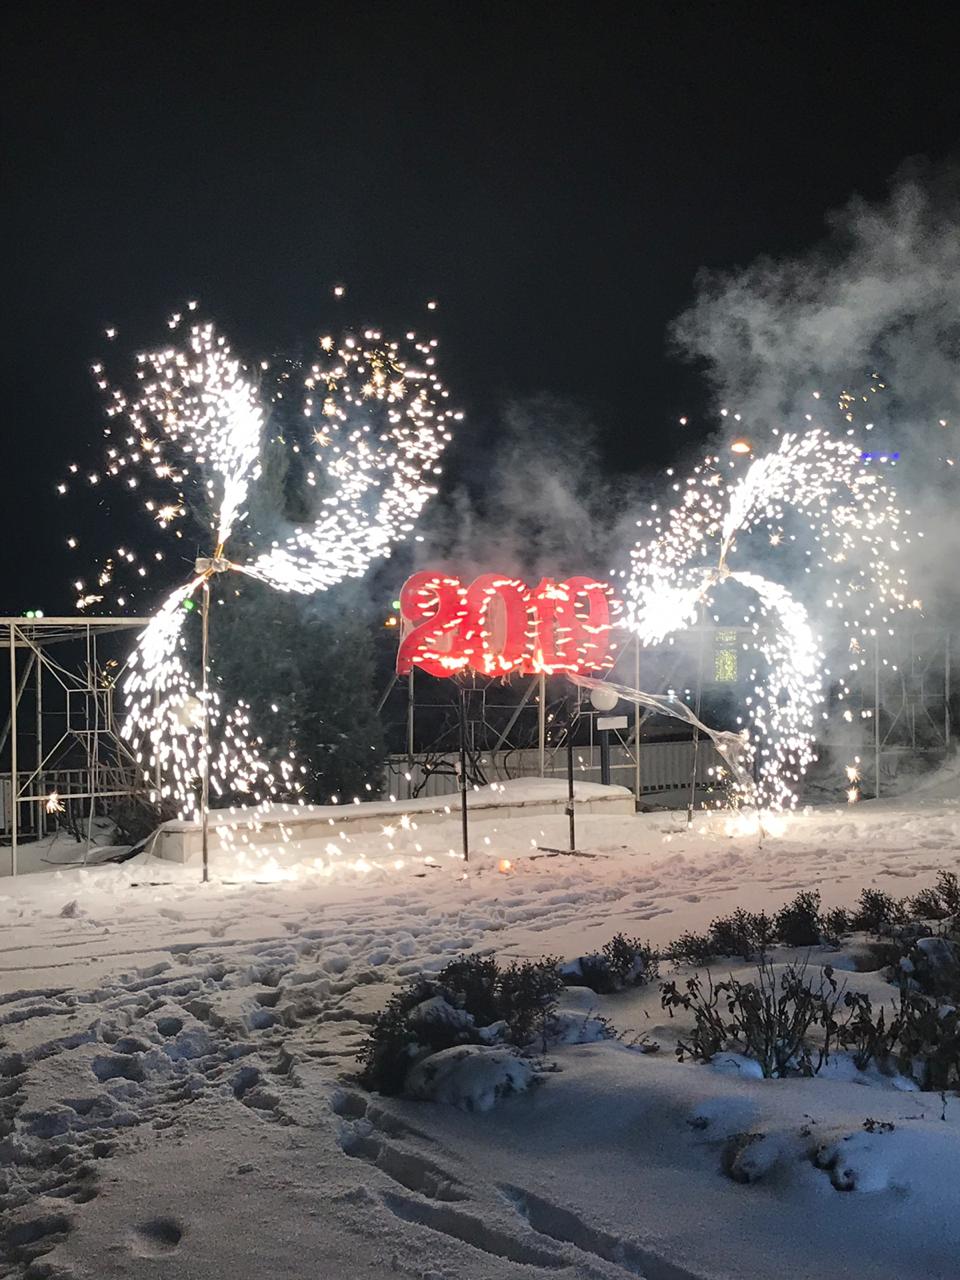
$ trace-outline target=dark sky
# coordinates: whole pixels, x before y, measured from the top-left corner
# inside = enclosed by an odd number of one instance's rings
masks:
[[[480,437],[504,397],[547,391],[576,399],[601,424],[609,467],[662,464],[676,446],[676,417],[704,398],[697,374],[666,354],[666,326],[692,297],[697,270],[802,249],[821,235],[824,212],[857,192],[876,198],[906,156],[944,157],[960,145],[960,95],[951,5],[607,4],[325,4],[307,6],[32,4],[5,16],[3,98],[3,500],[0,507],[5,566],[0,612],[65,608],[77,565],[63,549],[67,518],[52,489],[67,461],[99,456],[99,406],[87,371],[107,324],[117,324],[125,350],[157,340],[167,313],[195,295],[245,353],[256,357],[336,324],[329,286],[343,279],[350,287],[348,318],[404,326],[424,320],[423,300],[436,295],[446,378]],[[458,465],[483,468],[484,452],[464,447]]]

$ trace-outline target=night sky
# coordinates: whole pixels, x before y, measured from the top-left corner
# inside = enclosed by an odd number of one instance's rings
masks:
[[[822,235],[824,213],[857,192],[876,199],[907,156],[945,158],[960,145],[960,95],[950,6],[692,4],[317,4],[310,6],[32,4],[6,15],[3,96],[3,500],[0,504],[5,571],[0,613],[72,611],[71,577],[87,569],[63,548],[69,517],[53,492],[67,461],[99,458],[101,412],[88,367],[104,350],[103,328],[116,324],[123,352],[162,339],[164,317],[195,296],[246,354],[258,358],[348,320],[427,326],[424,302],[436,296],[444,373],[479,440],[504,399],[546,391],[575,400],[600,424],[608,468],[659,466],[678,446],[678,415],[692,412],[691,433],[708,429],[703,378],[667,351],[667,325],[693,297],[697,271],[802,250]],[[463,441],[453,469],[484,467],[484,453]],[[343,280],[350,289],[338,312],[330,287]]]

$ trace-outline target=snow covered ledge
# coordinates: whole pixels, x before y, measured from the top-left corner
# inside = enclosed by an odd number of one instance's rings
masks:
[[[419,825],[443,822],[459,809],[459,794],[395,802],[378,801],[355,804],[304,806],[274,804],[262,809],[237,808],[211,811],[209,819],[209,845],[211,852],[229,846],[236,847],[240,832],[247,847],[329,839],[333,830],[378,831],[407,814]],[[487,786],[468,793],[468,808],[473,821],[525,816],[532,817],[563,814],[567,801],[567,784],[563,780],[527,778]],[[161,825],[152,851],[156,856],[184,863],[201,855],[200,822],[173,820]],[[575,782],[576,813],[631,814],[635,811],[633,794],[626,788],[586,782]]]

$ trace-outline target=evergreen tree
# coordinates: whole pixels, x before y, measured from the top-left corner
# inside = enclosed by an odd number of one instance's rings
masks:
[[[281,593],[249,579],[236,586],[233,576],[227,580],[232,597],[211,613],[211,639],[215,678],[224,700],[241,699],[249,703],[252,721],[268,759],[277,759],[292,750],[306,771],[300,775],[307,799],[322,802],[333,796],[365,798],[380,792],[385,749],[382,728],[375,709],[374,657],[369,621],[357,603],[357,589],[344,588],[313,598]]]
[[[216,603],[211,612],[212,674],[224,701],[249,703],[253,730],[262,739],[265,758],[275,760],[294,750],[306,799],[320,803],[333,796],[366,798],[381,791],[385,743],[375,704],[376,691],[375,656],[363,587],[353,582],[309,597],[279,591],[241,575],[229,574],[214,581]],[[318,494],[306,484],[304,459],[312,453],[303,422],[282,395],[282,387],[298,374],[299,362],[275,361],[273,405],[261,446],[261,476],[250,492],[249,527],[256,532],[256,545],[284,536],[295,523],[309,519]]]

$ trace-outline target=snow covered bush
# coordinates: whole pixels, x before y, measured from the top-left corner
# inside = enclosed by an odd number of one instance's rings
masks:
[[[780,909],[776,916],[774,924],[777,938],[786,945],[794,947],[816,946],[821,942],[822,923],[820,911],[820,894],[816,891],[800,891],[792,901]]]
[[[430,1055],[416,1063],[408,1073],[405,1092],[413,1098],[444,1103],[466,1111],[488,1111],[502,1098],[527,1090],[535,1076],[530,1062],[510,1050],[473,1045],[464,1045],[445,1049]]]
[[[898,1033],[898,1064],[903,1073],[912,1076],[922,1090],[937,1091],[960,1088],[960,1012],[956,1004],[942,1004],[917,993],[904,991],[901,998]]]
[[[946,918],[951,914],[947,909],[935,887],[930,887],[922,890],[916,895],[908,900],[907,909],[913,918],[926,921],[939,921]]]
[[[762,1180],[781,1164],[786,1154],[787,1145],[782,1134],[768,1134],[760,1132],[747,1132],[730,1135],[725,1144],[721,1154],[721,1168],[735,1182],[747,1184]]]
[[[485,1025],[495,1022],[500,1016],[500,1005],[497,992],[500,970],[495,958],[491,957],[461,955],[443,968],[437,979],[447,989],[455,994],[464,1008],[470,1012],[479,1025]]]
[[[896,925],[906,920],[906,913],[902,902],[899,902],[883,891],[865,888],[861,892],[852,922],[853,928],[876,934],[888,932]]]
[[[763,912],[755,913],[739,908],[731,915],[714,919],[709,926],[709,937],[715,954],[721,956],[736,956],[749,961],[756,956],[763,957],[775,941],[774,922]]]
[[[895,1131],[895,1124],[878,1122],[868,1118],[864,1123],[862,1130],[822,1144],[813,1154],[813,1164],[829,1174],[832,1185],[839,1191],[879,1192],[891,1189],[905,1191],[906,1182],[892,1179],[886,1149],[890,1145],[885,1136]]]
[[[507,1024],[508,1041],[518,1046],[527,1046],[537,1035],[545,1043],[547,1026],[563,984],[557,959],[548,957],[535,961],[525,961],[510,964],[501,970],[494,988],[497,1000],[498,1017]]]
[[[747,960],[764,956],[776,940],[775,922],[764,912],[755,913],[739,908],[730,915],[718,917],[712,921],[706,934],[686,932],[667,947],[665,954],[674,964],[704,965],[718,957],[737,957]]]
[[[886,1070],[899,1034],[900,1022],[896,1014],[887,1023],[885,1011],[882,1007],[874,1019],[872,1002],[867,994],[855,992],[844,992],[843,1003],[848,1011],[847,1016],[837,1029],[837,1038],[840,1045],[851,1053],[857,1070],[864,1071],[874,1062],[881,1070]]]
[[[710,936],[687,931],[680,936],[666,947],[665,955],[676,965],[689,964],[696,966],[706,965],[717,956]]]
[[[893,976],[908,988],[921,991],[925,995],[941,998],[960,1003],[960,940],[947,935],[917,938],[906,952],[901,955]]]
[[[915,919],[938,921],[953,917],[960,917],[960,881],[955,873],[941,870],[933,887],[925,889],[909,900],[910,913]]]
[[[545,1046],[562,981],[555,958],[515,963],[502,967],[491,957],[460,956],[432,977],[420,977],[393,996],[378,1016],[357,1057],[362,1065],[361,1080],[365,1087],[390,1095],[408,1090],[411,1068],[429,1056],[458,1046],[499,1044],[519,1049],[527,1047],[539,1037]]]
[[[693,1031],[685,1041],[678,1038],[676,1052],[679,1061],[687,1055],[708,1063],[728,1042],[728,1029],[719,1006],[722,984],[714,984],[711,975],[706,973],[706,989],[698,973],[686,980],[684,991],[680,991],[674,981],[661,983],[661,1004],[673,1018],[676,1007],[693,1012],[695,1020]]]
[[[365,1087],[386,1094],[402,1093],[409,1068],[420,1056],[476,1038],[476,1029],[471,1016],[451,1005],[438,994],[436,984],[421,980],[394,995],[377,1017],[370,1035],[357,1056],[362,1066],[361,1080]]]
[[[833,945],[837,945],[845,935],[851,931],[851,919],[850,914],[845,908],[834,908],[823,914],[822,921],[822,936],[823,940]]]
[[[659,955],[650,945],[635,938],[629,939],[622,933],[618,933],[598,952],[582,956],[561,968],[562,977],[569,984],[586,986],[600,994],[612,994],[630,987],[645,985],[657,977],[659,972]]]
[[[941,870],[938,875],[935,887],[947,914],[957,918],[960,924],[960,880],[956,873]]]
[[[758,1064],[764,1078],[815,1074],[827,1059],[837,1030],[836,1012],[843,995],[829,965],[823,968],[816,986],[807,977],[807,964],[785,966],[779,973],[769,962],[757,966],[757,979],[752,982],[741,982],[733,977],[714,984],[708,974],[706,988],[697,974],[687,980],[683,992],[672,982],[661,984],[661,1004],[672,1014],[676,1007],[694,1013],[694,1027],[686,1039],[678,1038],[676,1053],[681,1060],[687,1055],[710,1062],[722,1049],[744,1054]],[[821,1028],[821,1042],[817,1048],[810,1042],[813,1028]]]

